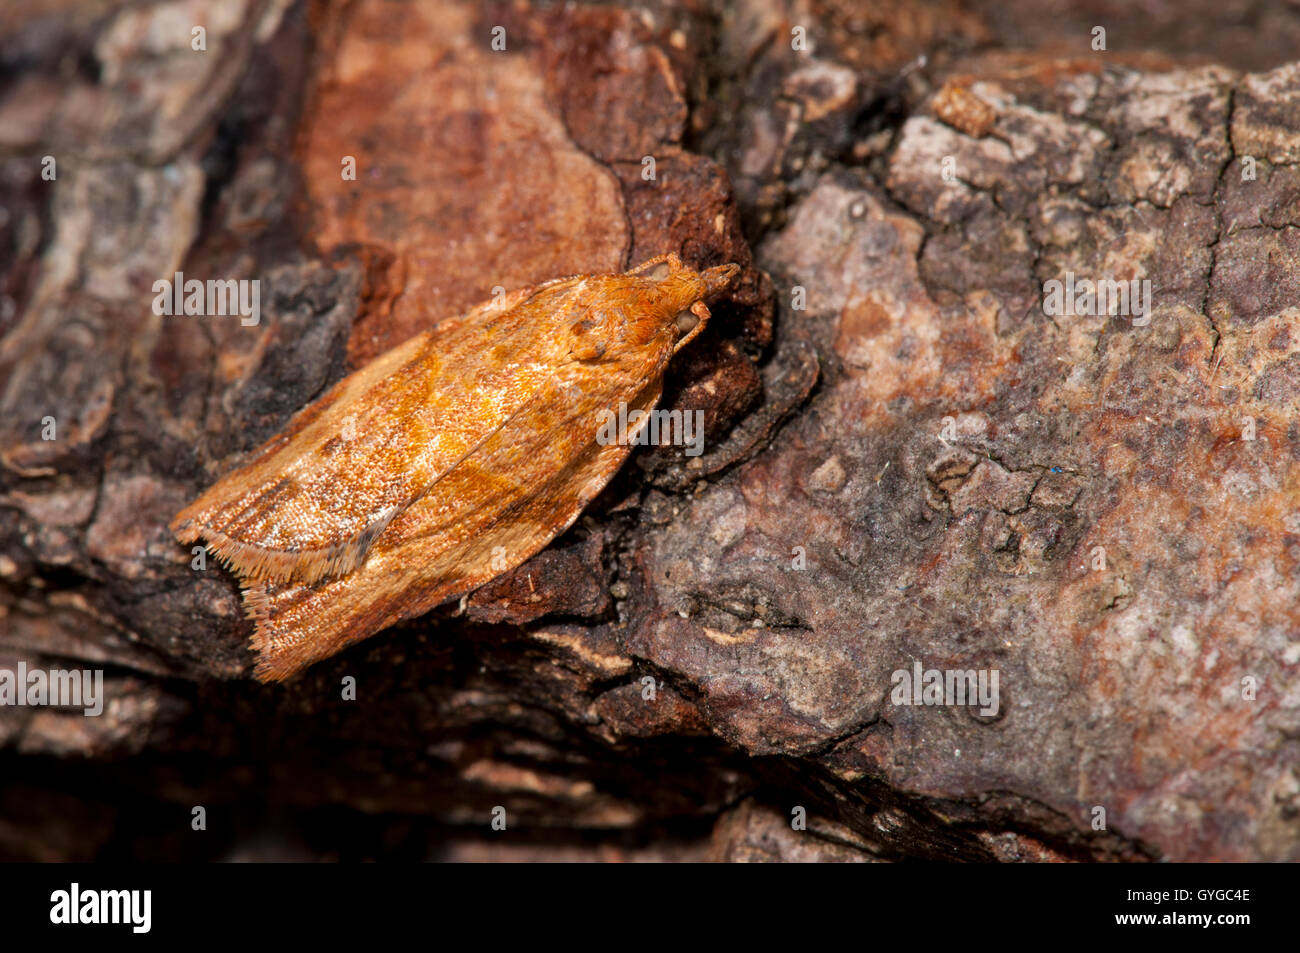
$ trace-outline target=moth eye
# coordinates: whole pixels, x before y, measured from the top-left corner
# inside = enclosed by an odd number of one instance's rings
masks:
[[[692,331],[699,323],[699,318],[692,311],[684,310],[678,313],[675,318],[676,324],[680,332],[684,335]]]
[[[661,262],[655,266],[647,273],[647,277],[651,280],[660,281],[668,277],[671,273],[670,265],[666,262]]]

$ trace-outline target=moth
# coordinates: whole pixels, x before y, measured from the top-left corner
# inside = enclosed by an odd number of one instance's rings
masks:
[[[669,253],[624,273],[570,276],[520,290],[443,322],[388,351],[342,380],[301,411],[242,466],[221,478],[175,517],[170,530],[186,546],[200,540],[240,578],[246,612],[255,621],[256,678],[278,682],[401,620],[466,594],[525,561],[570,526],[612,477],[637,441],[635,431],[619,442],[597,439],[602,413],[626,404],[628,418],[644,428],[660,398],[669,358],[699,334],[711,315],[705,302],[729,287],[739,269],[734,263],[697,271]]]

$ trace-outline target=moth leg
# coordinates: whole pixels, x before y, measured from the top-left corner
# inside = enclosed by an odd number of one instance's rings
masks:
[[[673,252],[651,258],[635,268],[628,271],[627,275],[635,275],[652,270],[651,277],[662,278],[681,270],[684,266],[680,256]]]
[[[704,301],[700,300],[694,303],[688,312],[682,312],[679,316],[679,327],[681,318],[687,314],[695,316],[696,323],[675,345],[673,353],[675,354],[698,335],[704,328],[711,317],[711,313]]]

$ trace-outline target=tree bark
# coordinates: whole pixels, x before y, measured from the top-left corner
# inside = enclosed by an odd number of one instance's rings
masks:
[[[0,857],[43,859],[170,858],[1300,860],[1300,334],[1300,66],[1284,62],[1300,36],[1300,11],[1267,8],[1270,29],[1243,34],[1205,2],[1175,28],[1078,14],[1051,23],[1030,3],[897,2],[863,14],[855,4],[750,0],[724,12],[707,5],[613,6],[246,0],[207,14],[188,2],[30,5],[0,18],[0,669],[102,669],[105,712],[0,706]],[[506,290],[565,274],[618,270],[669,250],[698,265],[738,262],[742,276],[703,336],[671,368],[664,407],[706,412],[704,454],[643,447],[574,528],[536,557],[465,600],[379,635],[275,688],[255,684],[236,580],[170,537],[170,517],[350,369],[442,318]],[[154,282],[176,276],[260,281],[260,320],[156,314]],[[993,705],[929,695],[930,671],[998,678]],[[1082,281],[1133,290],[1127,314],[1089,304]],[[1093,21],[1108,23],[1109,50],[1093,49]],[[206,807],[207,833],[191,831],[193,807]]]

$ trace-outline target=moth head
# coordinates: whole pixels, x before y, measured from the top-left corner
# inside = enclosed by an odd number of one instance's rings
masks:
[[[653,260],[633,271],[640,274],[645,284],[648,303],[644,332],[649,335],[670,334],[674,341],[674,351],[678,350],[701,332],[711,315],[705,302],[728,288],[740,270],[738,265],[728,264],[698,271],[684,265],[676,254],[669,254],[661,260]]]
[[[684,265],[676,254],[670,254],[647,262],[623,275],[604,277],[606,297],[589,307],[569,329],[573,339],[568,350],[573,358],[586,361],[597,361],[666,339],[675,352],[701,332],[711,315],[704,301],[726,289],[739,271],[738,265],[730,264],[698,271]]]

